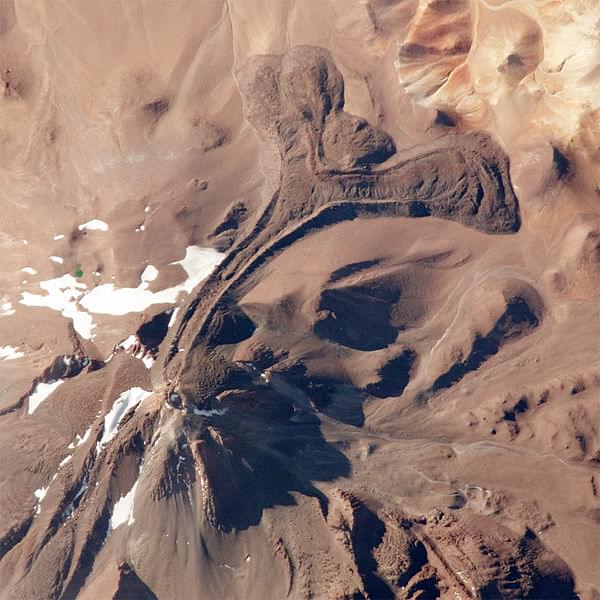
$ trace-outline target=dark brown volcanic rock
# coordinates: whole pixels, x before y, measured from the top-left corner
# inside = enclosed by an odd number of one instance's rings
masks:
[[[356,168],[365,167],[384,162],[394,154],[396,150],[393,141],[387,133],[370,125],[363,119],[347,113],[341,113],[330,116],[326,122],[321,141],[325,162],[338,170],[347,170]]]
[[[320,127],[329,113],[341,110],[344,104],[344,83],[343,78],[335,65],[329,52],[323,49],[309,46],[297,46],[286,53],[281,62],[280,87],[288,107],[294,111],[299,118],[308,120],[316,127]]]

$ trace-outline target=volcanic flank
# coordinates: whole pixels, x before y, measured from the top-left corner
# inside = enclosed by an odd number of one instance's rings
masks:
[[[334,3],[169,3],[3,3],[0,14],[3,145],[0,243],[8,258],[0,273],[0,464],[1,468],[0,599],[353,598],[494,598],[539,600],[599,597],[599,316],[600,254],[597,194],[598,140],[591,99],[584,109],[570,91],[570,57],[552,79],[543,54],[557,58],[555,22],[565,9],[542,1],[537,17],[527,3],[419,1],[336,7]],[[508,125],[512,99],[539,115],[544,109],[525,94],[536,72],[554,81],[575,125],[545,129],[533,118],[528,140]],[[570,17],[579,27],[595,8],[583,0]]]

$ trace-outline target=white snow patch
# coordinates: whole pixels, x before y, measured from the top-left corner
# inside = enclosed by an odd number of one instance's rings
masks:
[[[92,430],[92,426],[90,426],[86,431],[82,437],[76,436],[80,439],[78,439],[77,446],[81,446],[83,444],[88,440]]]
[[[47,295],[40,295],[22,291],[20,303],[30,306],[46,307],[60,312],[65,317],[72,319],[75,330],[85,339],[92,339],[91,331],[95,326],[91,315],[77,308],[77,299],[81,297],[87,288],[85,284],[80,282],[68,273],[59,278],[39,282],[39,287],[46,291]]]
[[[63,511],[62,516],[64,518],[69,518],[73,515],[75,508],[75,503],[86,491],[88,486],[87,481],[87,477],[82,483],[69,506]]]
[[[208,276],[221,261],[224,255],[214,249],[195,246],[191,246],[186,249],[186,255],[182,260],[171,263],[181,265],[187,274],[186,280],[180,284],[157,292],[152,292],[148,289],[149,283],[157,277],[159,271],[152,265],[148,265],[142,274],[140,283],[137,288],[115,288],[113,284],[102,284],[87,292],[87,286],[67,273],[59,278],[39,282],[38,285],[48,293],[44,296],[22,291],[20,303],[30,306],[46,307],[60,312],[63,316],[72,320],[74,328],[80,336],[86,339],[93,339],[92,331],[95,327],[91,313],[115,315],[119,316],[133,312],[141,312],[154,304],[174,304],[180,292],[190,293],[200,282]],[[1,305],[0,315],[9,315],[15,312],[10,302]],[[174,321],[175,310],[171,317],[170,324]],[[58,259],[63,260],[59,257],[51,257],[52,260]]]
[[[137,479],[130,491],[124,496],[120,497],[118,501],[114,504],[110,522],[111,530],[115,529],[121,525],[127,523],[128,526],[132,525],[134,521],[133,511],[134,507],[134,500],[138,481]]]
[[[50,260],[54,262],[59,264],[63,264],[64,263],[64,259],[61,257],[52,255],[51,257],[50,255]]]
[[[78,226],[79,231],[86,230],[108,231],[108,224],[103,221],[96,219],[94,219]]]
[[[31,267],[28,266],[23,268],[22,267],[21,271],[31,275],[35,275],[37,272],[36,270]]]
[[[186,247],[186,254],[184,258],[171,264],[179,264],[183,267],[189,277],[181,284],[172,289],[182,290],[189,294],[200,282],[206,278],[223,259],[225,254],[211,248],[205,248],[194,246]]]
[[[17,348],[8,345],[6,346],[0,346],[0,359],[7,360],[12,360],[20,358],[24,356],[24,353],[17,351]]]
[[[106,415],[104,419],[104,431],[102,436],[96,447],[98,453],[114,438],[117,433],[120,422],[129,410],[136,407],[143,400],[153,393],[138,387],[134,387],[121,393],[115,401],[112,408]]]
[[[75,442],[70,443],[68,446],[69,449],[72,449],[76,447],[76,446],[80,446],[87,442],[87,440],[88,440],[92,430],[92,426],[90,426],[84,433],[81,437],[78,433],[76,436]]]
[[[92,339],[92,334],[91,330],[96,327],[93,323],[93,317],[84,311],[80,311],[75,308],[73,311],[63,312],[63,315],[72,318],[74,329],[85,339]]]
[[[65,237],[64,234],[58,234],[53,237],[54,242],[62,239]]]
[[[15,313],[15,309],[13,307],[11,302],[6,302],[1,305],[0,306],[0,315],[5,316],[9,316]]]
[[[173,304],[180,292],[190,293],[202,280],[206,278],[221,261],[225,255],[213,249],[195,246],[191,246],[186,249],[186,254],[184,258],[171,264],[180,264],[188,275],[187,279],[181,284],[156,292],[148,290],[148,282],[143,280],[137,288],[119,288],[115,289],[114,284],[104,284],[96,287],[80,299],[80,304],[92,313],[118,315],[122,315],[132,312],[142,312],[153,304]]]
[[[133,334],[118,344],[117,347],[127,352],[133,350],[140,342],[138,335]],[[134,357],[140,359],[144,364],[147,369],[151,368],[155,361],[153,357],[149,354],[145,354],[144,348],[140,348],[137,353],[133,354]],[[113,355],[112,354],[105,362],[108,362]]]
[[[194,409],[194,414],[200,416],[209,417],[219,415],[219,416],[225,414],[228,410],[228,408],[208,410],[202,410],[195,408]]]
[[[126,351],[129,350],[139,343],[139,338],[135,335],[133,334],[118,344],[118,348],[121,348]]]
[[[56,389],[62,384],[64,380],[59,379],[48,383],[39,382],[31,395],[30,394],[28,405],[28,414],[32,414],[43,401]]]
[[[168,327],[169,328],[174,324],[176,320],[177,314],[179,311],[179,307],[175,307],[177,308],[174,308],[169,320]]]
[[[36,514],[40,514],[41,510],[41,503],[44,498],[45,497],[48,490],[48,486],[46,487],[40,488],[34,491],[34,495],[38,500],[36,511]]]
[[[141,275],[142,282],[148,282],[153,281],[157,278],[158,274],[158,270],[153,265],[149,264],[144,270]]]
[[[59,463],[59,468],[63,466],[69,462],[72,458],[72,456],[73,455],[69,454]]]
[[[35,489],[34,496],[39,499],[37,500],[40,502],[43,500],[47,492],[48,488],[49,487],[44,487],[46,488],[40,488],[36,490]]]
[[[186,457],[181,455],[178,456],[178,461],[176,467],[176,472],[179,477],[181,476],[180,473],[180,466],[186,461]]]
[[[153,365],[155,361],[153,357],[150,355],[146,355],[142,357],[141,358],[141,359],[147,369],[150,369]]]

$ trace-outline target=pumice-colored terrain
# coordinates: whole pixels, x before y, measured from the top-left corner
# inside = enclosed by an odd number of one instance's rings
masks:
[[[401,599],[599,600],[600,594],[600,11],[597,0],[243,0],[145,1],[1,0],[0,22],[0,600]]]

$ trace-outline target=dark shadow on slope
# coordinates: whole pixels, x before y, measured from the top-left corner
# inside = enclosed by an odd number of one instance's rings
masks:
[[[142,581],[133,568],[126,563],[119,564],[119,575],[118,588],[111,600],[158,600],[157,596],[153,593],[151,589]]]
[[[522,297],[515,297],[508,304],[507,308],[490,333],[476,338],[470,353],[466,360],[456,363],[445,373],[439,377],[432,386],[431,391],[436,392],[450,387],[462,379],[466,374],[477,369],[489,358],[497,353],[503,344],[512,339],[525,334],[537,326],[539,322],[538,318],[532,309]]]
[[[378,370],[379,381],[370,384],[366,386],[365,391],[371,395],[380,398],[397,397],[402,394],[410,379],[410,375],[417,356],[413,349],[407,348],[398,356],[388,362]]]
[[[364,585],[367,597],[379,600],[394,600],[395,595],[389,585],[378,574],[378,565],[373,555],[373,551],[382,543],[386,530],[385,523],[363,503],[357,499],[352,498],[354,514],[354,525],[351,532],[352,544],[357,566]]]
[[[157,314],[149,321],[140,326],[136,333],[142,345],[149,350],[152,351],[156,350],[164,339],[168,331],[168,327],[173,311],[171,308],[170,310]]]
[[[300,406],[300,401],[268,386],[256,386],[251,389],[229,391],[222,397],[221,406],[228,410],[223,414],[206,417],[189,414],[185,419],[186,434],[197,451],[203,466],[211,497],[210,523],[222,531],[241,530],[258,524],[265,509],[276,506],[291,506],[297,503],[292,493],[318,498],[325,514],[327,505],[326,497],[313,485],[317,481],[329,481],[350,475],[350,465],[347,457],[326,441],[321,432],[318,418]],[[185,476],[193,483],[197,477],[195,469],[190,464]],[[290,387],[298,397],[304,396],[300,389]],[[174,486],[167,494],[182,490]]]
[[[363,405],[365,401],[364,394],[351,385],[344,384],[333,382],[327,380],[309,379],[305,388],[306,393],[318,411],[342,423],[361,428],[364,424],[364,416]]]
[[[338,281],[362,271],[378,265],[380,261],[376,259],[372,260],[369,260],[348,264],[334,271],[329,278],[329,283],[334,283]]]
[[[318,308],[319,312],[313,328],[316,335],[321,338],[356,350],[369,351],[385,348],[397,338],[397,329],[390,324],[392,308],[400,297],[399,291],[379,284],[373,285],[353,286],[341,288],[326,289],[322,292]]]

